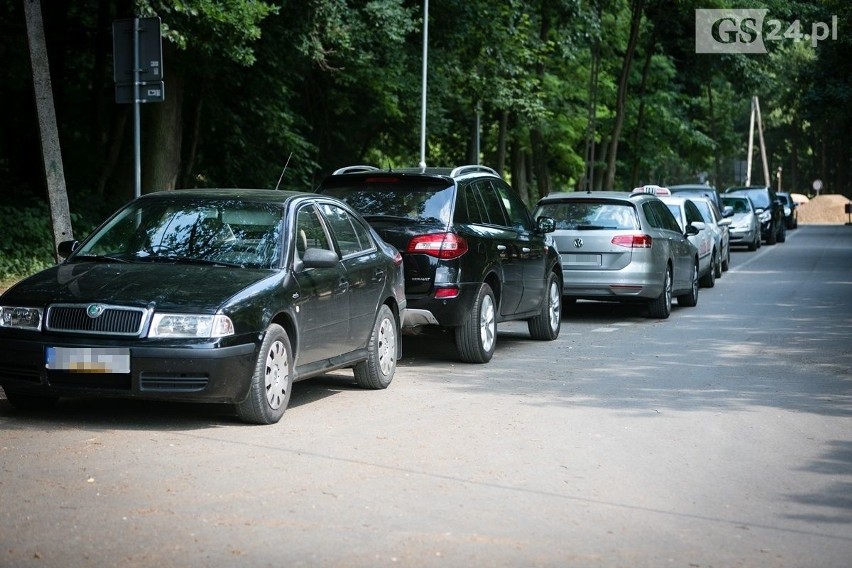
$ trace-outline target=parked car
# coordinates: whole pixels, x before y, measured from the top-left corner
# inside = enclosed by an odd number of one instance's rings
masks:
[[[798,203],[793,198],[791,194],[786,192],[777,192],[777,197],[782,203],[784,212],[785,224],[785,228],[789,230],[796,229],[798,225]]]
[[[703,184],[680,184],[666,186],[672,195],[676,195],[684,197],[689,196],[700,196],[708,198],[715,203],[720,212],[722,208],[719,192],[714,186]]]
[[[708,227],[692,199],[687,197],[667,196],[661,196],[660,199],[665,203],[676,219],[682,231],[686,234],[688,226],[698,230],[694,233],[689,232],[688,237],[698,251],[698,266],[699,284],[703,287],[713,287],[715,283],[715,267],[719,253],[716,249],[712,230]]]
[[[732,214],[729,229],[731,246],[746,246],[748,250],[753,251],[761,247],[761,231],[758,216],[749,197],[744,195],[725,194],[721,198],[724,207],[731,208]]]
[[[783,205],[772,188],[767,186],[749,186],[747,187],[730,187],[725,190],[725,194],[744,195],[750,198],[758,216],[758,220],[761,226],[761,237],[767,244],[772,245],[786,240],[786,228],[784,217]]]
[[[454,168],[423,168],[383,170],[367,166],[352,166],[338,170],[321,182],[318,192],[341,199],[360,212],[385,240],[398,248],[403,254],[407,308],[403,325],[407,332],[424,325],[452,330],[461,361],[484,364],[491,359],[496,345],[496,324],[510,320],[526,320],[531,338],[551,341],[558,336],[561,324],[562,271],[558,254],[548,234],[554,230],[554,220],[545,218],[534,219],[518,195],[491,168],[473,165]]]
[[[730,242],[729,227],[732,219],[723,217],[716,205],[710,198],[699,196],[692,196],[690,198],[699,210],[704,221],[713,233],[715,246],[718,252],[715,256],[716,260],[714,266],[715,278],[721,277],[724,272],[729,270],[730,262]]]
[[[553,237],[560,254],[565,283],[563,293],[567,302],[579,299],[642,303],[647,304],[649,317],[664,319],[670,316],[673,295],[677,297],[679,306],[696,306],[698,290],[698,252],[665,204],[652,194],[643,192],[634,194],[617,192],[574,192],[570,193],[553,193],[541,199],[535,211],[535,216],[551,217],[557,222]],[[687,233],[698,233],[697,229],[689,228]]]
[[[290,400],[292,382],[351,366],[358,386],[379,390],[391,384],[401,349],[399,326],[405,307],[401,253],[383,241],[351,207],[331,197],[299,192],[267,190],[183,190],[147,194],[124,206],[82,242],[63,242],[59,250],[66,260],[18,283],[0,296],[0,382],[10,403],[19,408],[48,407],[64,396],[119,397],[233,404],[240,418],[249,423],[270,424],[280,420]]]

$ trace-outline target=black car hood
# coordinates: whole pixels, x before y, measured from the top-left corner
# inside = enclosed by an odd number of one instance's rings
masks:
[[[174,264],[101,263],[73,262],[58,265],[38,273],[20,282],[8,290],[2,297],[3,302],[21,305],[44,306],[53,303],[76,303],[95,302],[109,304],[140,306],[152,305],[167,310],[212,312],[237,293],[274,274],[269,270]]]

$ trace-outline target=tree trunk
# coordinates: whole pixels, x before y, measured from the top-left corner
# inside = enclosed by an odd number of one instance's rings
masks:
[[[547,196],[552,190],[552,184],[549,172],[547,149],[544,136],[541,131],[540,127],[536,126],[530,132],[532,151],[531,157],[532,161],[532,165],[531,169],[534,173],[535,179],[535,184],[537,188],[539,197]]]
[[[501,112],[498,135],[497,146],[496,170],[500,176],[504,176],[506,160],[507,130],[508,117],[509,113],[505,110]]]
[[[645,109],[645,94],[648,75],[655,45],[653,37],[648,43],[642,72],[642,76],[638,94],[640,102],[637,114],[637,123],[633,138],[633,161],[630,184],[630,188],[637,187],[639,184],[641,153],[639,149],[641,137],[643,133]]]
[[[142,121],[142,134],[146,142],[141,157],[143,186],[142,193],[146,193],[145,188],[149,190],[171,190],[175,189],[180,170],[183,126],[181,109],[183,97],[182,77],[178,74],[169,72],[173,67],[164,64],[164,77],[165,93],[164,102],[146,105],[143,117],[147,119]],[[169,60],[168,53],[163,53],[164,62]]]
[[[610,189],[614,188],[618,146],[626,111],[626,97],[629,77],[642,19],[644,0],[633,0],[630,33],[627,47],[619,79],[617,99],[615,110],[615,120],[607,158],[607,165],[605,177],[605,188]]]

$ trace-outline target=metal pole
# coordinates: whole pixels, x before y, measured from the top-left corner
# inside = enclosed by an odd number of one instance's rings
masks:
[[[764,180],[766,187],[771,185],[768,162],[764,137],[763,127],[758,97],[754,96],[754,101],[756,109],[760,147],[763,167]]]
[[[421,113],[421,142],[420,161],[419,165],[422,169],[426,167],[426,119],[427,97],[427,78],[428,32],[428,0],[424,0],[423,44],[422,67],[422,90]]]
[[[134,139],[134,197],[140,197],[141,193],[141,140],[140,127],[141,123],[140,112],[140,45],[139,38],[140,28],[139,19],[134,16],[133,21],[133,52],[134,56],[133,73]]]
[[[748,144],[747,162],[745,183],[746,187],[751,185],[751,177],[753,149],[754,135],[755,111],[755,99],[753,96],[751,103],[751,109],[750,124]]]

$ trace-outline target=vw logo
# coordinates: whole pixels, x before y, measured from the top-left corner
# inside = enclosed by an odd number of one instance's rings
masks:
[[[98,317],[103,314],[104,310],[104,306],[97,304],[91,304],[86,308],[86,313],[89,317],[93,319]]]
[[[580,238],[575,238],[573,242],[573,246],[576,248],[581,248],[583,245],[583,240]]]

